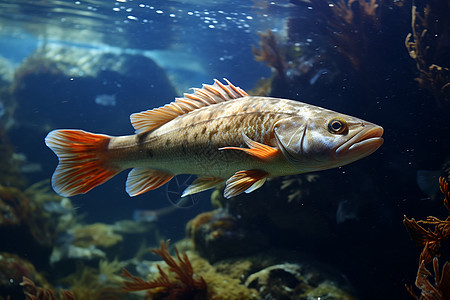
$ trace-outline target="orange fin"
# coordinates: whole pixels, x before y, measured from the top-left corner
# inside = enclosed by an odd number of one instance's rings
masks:
[[[187,187],[184,191],[181,197],[184,197],[193,194],[197,193],[213,188],[218,185],[225,181],[223,178],[209,177],[200,177],[193,181],[192,184]]]
[[[130,171],[126,183],[126,191],[131,197],[139,195],[146,192],[157,188],[163,185],[172,179],[174,175],[163,171],[144,168],[135,168]]]
[[[89,133],[81,130],[53,130],[45,138],[46,145],[58,156],[59,163],[52,177],[52,186],[56,193],[62,196],[67,197],[87,192],[96,186],[105,182],[121,171],[120,169],[109,164],[104,155],[106,152],[111,137],[106,135]]]
[[[204,84],[202,88],[193,88],[194,93],[190,94],[184,94],[184,98],[176,98],[176,100],[162,107],[133,114],[130,117],[131,122],[137,133],[140,133],[155,129],[179,116],[190,112],[199,108],[234,99],[240,98],[248,95],[245,91],[235,86],[226,79],[224,79],[229,85],[225,85],[214,78],[214,85],[208,85]]]
[[[258,142],[251,140],[248,136],[243,133],[242,132],[242,136],[245,142],[249,148],[231,147],[223,147],[218,149],[221,150],[232,150],[230,149],[243,151],[250,155],[251,155],[263,160],[269,160],[273,158],[277,155],[278,155],[279,151],[278,149]]]
[[[236,196],[244,192],[249,193],[259,188],[264,184],[266,179],[270,174],[266,172],[261,170],[245,170],[237,172],[231,177],[227,180],[226,185],[224,192],[224,197],[228,198]]]

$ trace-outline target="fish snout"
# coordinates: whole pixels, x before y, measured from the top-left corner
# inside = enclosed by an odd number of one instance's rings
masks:
[[[379,147],[383,144],[384,140],[382,137],[384,131],[382,127],[371,123],[362,123],[363,129],[341,145],[336,150],[335,154],[338,159],[344,157],[353,161],[369,155],[376,151]]]

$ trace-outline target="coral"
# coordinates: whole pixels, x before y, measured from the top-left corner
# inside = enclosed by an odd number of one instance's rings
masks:
[[[406,286],[409,293],[416,299],[450,299],[450,264],[445,262],[440,276],[438,259],[442,243],[450,237],[450,215],[444,221],[430,215],[424,220],[415,221],[404,216],[404,223],[411,237],[419,247],[423,247],[420,257],[420,262],[415,283],[417,287],[421,290],[421,295],[417,297],[410,286]],[[450,191],[448,188],[448,183],[442,176],[439,181],[441,190],[444,196],[444,205],[450,213]],[[433,264],[435,286],[428,279],[432,274],[425,266],[432,262]],[[433,229],[423,227],[419,224],[425,225],[427,227],[433,227]]]
[[[412,19],[411,23],[412,33],[408,34],[405,40],[405,45],[411,58],[415,60],[417,69],[421,75],[416,80],[421,88],[429,90],[438,102],[446,101],[450,101],[450,72],[449,68],[440,66],[436,64],[436,60],[440,60],[440,56],[448,57],[448,52],[443,52],[445,48],[439,45],[434,45],[430,37],[434,35],[437,36],[445,33],[448,29],[448,25],[442,24],[448,22],[446,17],[440,18],[436,17],[436,19],[443,20],[440,25],[442,29],[433,29],[431,23],[438,23],[431,20],[432,11],[429,4],[423,9],[423,17],[417,11],[417,7],[413,4],[412,11]],[[450,5],[442,13],[444,16],[450,12]]]
[[[431,263],[434,257],[438,257],[442,242],[446,240],[450,237],[450,216],[443,220],[441,220],[433,216],[429,216],[424,220],[420,220],[408,219],[405,215],[403,221],[411,237],[418,247],[423,247],[423,250],[420,256],[420,262],[425,261],[425,264]],[[439,179],[441,191],[444,195],[444,205],[450,213],[450,207],[449,203],[450,199],[450,192],[448,188],[448,183],[442,178]],[[421,224],[431,228],[424,228]]]
[[[35,183],[25,189],[24,194],[26,196],[30,199],[30,213],[27,219],[29,226],[29,230],[36,240],[42,245],[49,248],[53,246],[54,242],[59,234],[64,233],[75,224],[75,217],[72,209],[72,205],[69,199],[60,196],[52,190],[49,178]]]
[[[34,282],[28,277],[24,276],[23,281],[19,284],[24,287],[24,293],[26,297],[26,300],[57,300],[55,299],[69,300],[76,299],[71,292],[63,289],[60,293],[60,297],[56,297],[54,293],[51,289],[42,288],[40,287],[36,287]]]
[[[24,276],[31,278],[41,284],[47,286],[48,284],[45,280],[36,270],[34,266],[31,262],[27,260],[22,258],[15,254],[4,252],[0,252],[0,295],[10,295],[13,299],[17,299],[18,296],[23,295],[22,289],[19,284]]]
[[[159,299],[206,299],[206,291],[207,287],[203,277],[195,275],[187,254],[180,255],[175,246],[175,251],[178,262],[171,256],[168,250],[169,245],[169,241],[165,242],[161,240],[160,249],[153,249],[152,252],[159,255],[165,262],[168,266],[170,272],[175,274],[174,279],[176,279],[171,281],[168,276],[158,264],[157,267],[161,277],[151,281],[146,281],[129,273],[125,268],[121,276],[131,279],[131,281],[125,281],[123,289],[126,291],[138,291],[147,290],[147,295],[149,299],[153,299],[156,297]]]
[[[17,189],[12,187],[8,187],[0,186],[0,226],[5,226],[20,225],[26,223],[27,218],[30,213],[30,202],[29,198],[24,195],[21,191]]]
[[[114,260],[110,262],[107,260],[101,260],[99,263],[99,274],[98,279],[99,283],[111,283],[117,286],[121,286],[124,280],[122,276],[119,275],[119,271],[124,267],[124,263],[119,261],[115,258]]]
[[[109,225],[101,223],[95,223],[93,224],[85,225],[74,228],[74,238],[73,245],[76,246],[86,248],[92,246],[103,248],[107,248],[111,247],[115,245],[123,240],[122,236],[114,232],[113,227]]]
[[[107,299],[111,300],[122,299],[129,299],[124,297],[120,290],[120,285],[114,281],[110,281],[112,274],[102,274],[96,269],[87,266],[79,265],[75,273],[59,281],[64,284],[70,286],[70,290],[74,297],[74,299],[96,299],[100,300]],[[112,269],[117,269],[113,261]],[[103,266],[103,271],[105,271],[105,266]],[[106,268],[112,267],[110,266]]]
[[[257,291],[251,288],[246,287],[242,282],[243,278],[247,275],[252,265],[252,263],[244,258],[242,259],[230,261],[221,261],[220,263],[212,265],[207,261],[194,253],[190,252],[189,255],[191,261],[194,268],[205,280],[208,287],[207,294],[207,299],[214,300],[221,300],[260,299]]]
[[[438,258],[434,257],[433,260],[434,280],[435,284],[434,285],[429,281],[429,277],[433,274],[425,267],[424,261],[421,261],[417,274],[415,283],[418,288],[423,291],[419,297],[412,291],[412,287],[406,286],[407,290],[414,299],[419,300],[441,300],[450,299],[450,264],[447,262],[443,265],[441,273],[439,270],[439,265]]]

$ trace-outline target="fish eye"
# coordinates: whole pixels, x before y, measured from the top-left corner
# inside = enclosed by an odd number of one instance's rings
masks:
[[[334,118],[330,120],[328,124],[328,130],[330,133],[339,134],[344,133],[348,128],[347,122],[344,119],[340,118]]]

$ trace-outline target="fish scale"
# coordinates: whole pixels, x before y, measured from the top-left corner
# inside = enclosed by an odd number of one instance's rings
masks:
[[[60,162],[52,178],[53,189],[63,196],[70,196],[86,192],[124,170],[132,168],[127,178],[126,189],[131,197],[162,186],[178,174],[193,174],[199,177],[184,191],[183,196],[210,189],[226,181],[224,196],[228,198],[260,188],[268,177],[297,174],[327,169],[347,164],[373,153],[383,142],[383,127],[354,117],[297,101],[269,97],[251,96],[225,79],[227,86],[216,79],[214,85],[206,85],[162,107],[134,114],[130,118],[136,130],[136,135],[116,137],[76,130],[54,130],[47,135],[45,142],[57,155]]]

